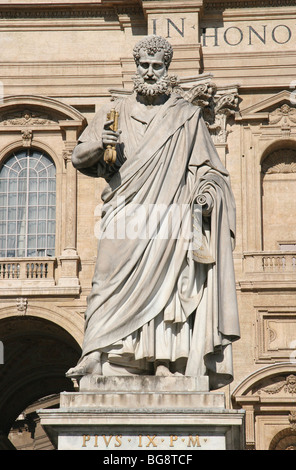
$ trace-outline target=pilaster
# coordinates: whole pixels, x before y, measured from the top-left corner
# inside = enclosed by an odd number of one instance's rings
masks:
[[[167,0],[154,1],[148,0],[142,0],[144,14],[147,19],[148,30],[148,34],[156,34],[167,38],[174,48],[174,63],[172,66],[172,70],[180,75],[195,75],[201,71],[201,47],[199,41],[200,36],[199,31],[200,16],[203,4],[203,0],[185,0],[181,2],[176,0],[167,1]],[[186,67],[183,66],[186,59]]]
[[[78,134],[80,127],[79,122],[60,121],[59,124],[65,135],[65,139],[63,157],[65,163],[66,179],[66,197],[65,206],[66,208],[64,225],[65,229],[65,243],[63,251],[59,259],[61,266],[61,275],[58,284],[64,286],[75,285],[79,285],[78,274],[79,261],[80,259],[77,253],[77,172],[71,162],[71,156],[74,149],[77,144]]]

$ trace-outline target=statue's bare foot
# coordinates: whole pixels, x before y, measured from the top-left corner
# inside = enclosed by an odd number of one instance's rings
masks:
[[[155,363],[155,376],[161,376],[165,377],[171,376],[175,375],[171,373],[169,369],[169,362],[167,361],[160,361]]]
[[[102,375],[101,357],[101,353],[97,351],[91,353],[86,356],[74,367],[69,369],[66,373],[66,377],[71,378],[80,378],[86,375],[91,374],[95,374]]]

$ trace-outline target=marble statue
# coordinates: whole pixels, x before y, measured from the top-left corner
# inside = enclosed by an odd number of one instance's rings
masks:
[[[151,35],[138,42],[133,50],[136,67],[133,94],[115,100],[102,107],[82,134],[72,156],[73,166],[90,177],[103,177],[108,183],[102,194],[102,216],[97,259],[92,286],[85,315],[85,329],[81,360],[65,375],[78,379],[88,374],[108,376],[132,375],[185,376],[209,376],[210,390],[221,387],[233,381],[232,343],[240,337],[232,253],[235,241],[235,205],[228,172],[221,163],[199,108],[184,99],[175,90],[176,79],[167,73],[173,54],[172,46],[163,37]],[[104,157],[108,145],[116,149],[116,160],[110,163]],[[118,130],[112,129],[113,119],[109,119],[112,107],[118,114]]]

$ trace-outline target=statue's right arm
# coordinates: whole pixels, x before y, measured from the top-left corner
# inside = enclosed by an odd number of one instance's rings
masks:
[[[72,161],[73,165],[76,169],[80,169],[87,168],[91,167],[98,163],[103,157],[104,153],[104,149],[101,142],[96,142],[92,141],[90,142],[82,142],[77,145],[74,150],[72,156]]]
[[[86,140],[78,144],[75,148],[72,155],[72,161],[73,165],[76,169],[80,170],[88,168],[93,167],[103,160],[104,156],[104,151],[108,145],[116,145],[122,130],[115,131],[111,130],[110,126],[113,122],[113,120],[108,120],[104,123],[102,131],[101,139],[95,140]]]

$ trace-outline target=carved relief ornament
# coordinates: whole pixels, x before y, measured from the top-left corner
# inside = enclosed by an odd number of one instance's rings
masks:
[[[295,124],[296,124],[296,109],[292,107],[291,107],[287,104],[283,104],[282,106],[273,111],[269,114],[269,124],[274,125],[279,124],[282,120],[284,124],[288,124],[289,120],[290,121]]]
[[[18,298],[16,304],[17,309],[20,315],[25,315],[27,310],[28,302],[29,301],[25,298]]]
[[[280,149],[271,153],[262,163],[262,174],[287,173],[296,173],[296,151],[292,149]]]
[[[32,142],[33,134],[31,129],[26,129],[21,131],[23,143],[24,148],[25,147],[30,147]]]
[[[269,395],[274,395],[279,393],[282,391],[288,394],[292,394],[292,395],[296,393],[296,375],[292,374],[291,374],[286,377],[276,377],[275,382],[268,385],[259,389],[258,392],[259,395],[263,392]]]
[[[43,125],[54,124],[57,122],[53,118],[49,116],[44,114],[40,114],[29,110],[25,110],[20,112],[21,111],[14,112],[4,115],[0,116],[0,124],[4,126],[30,126]]]

